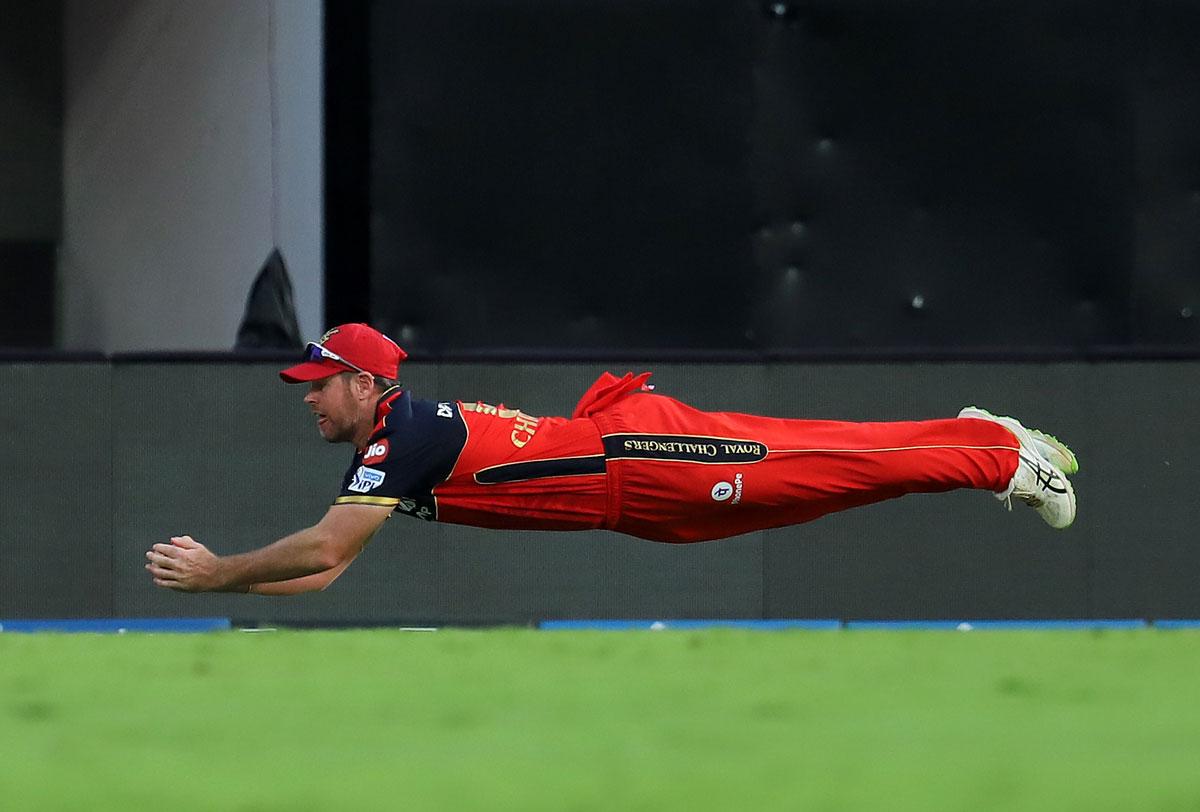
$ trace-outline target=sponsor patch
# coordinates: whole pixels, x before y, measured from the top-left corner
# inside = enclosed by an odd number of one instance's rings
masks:
[[[369,465],[379,463],[386,459],[390,449],[388,439],[381,439],[370,446],[365,453],[363,459],[363,463]]]
[[[376,488],[383,483],[386,476],[385,472],[362,465],[358,468],[355,473],[352,481],[348,487],[349,490],[359,493],[367,493]]]
[[[719,502],[723,502],[728,500],[732,497],[731,505],[736,505],[740,503],[743,491],[743,474],[737,473],[732,484],[726,481],[722,481],[715,484],[710,492],[713,500]]]
[[[638,459],[694,462],[714,464],[745,463],[757,462],[766,458],[767,446],[758,441],[684,435],[615,434],[603,436],[606,457],[610,459]]]

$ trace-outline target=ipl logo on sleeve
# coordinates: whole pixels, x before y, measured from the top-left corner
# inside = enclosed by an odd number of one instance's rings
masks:
[[[352,480],[347,489],[359,493],[367,493],[376,488],[383,483],[386,476],[385,472],[365,466],[360,466],[356,471]]]

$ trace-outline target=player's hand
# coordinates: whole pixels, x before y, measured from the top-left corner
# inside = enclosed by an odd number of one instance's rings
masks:
[[[193,592],[211,591],[221,587],[220,559],[200,543],[186,535],[170,538],[170,544],[156,543],[146,554],[148,561],[146,567],[157,586],[180,591]]]

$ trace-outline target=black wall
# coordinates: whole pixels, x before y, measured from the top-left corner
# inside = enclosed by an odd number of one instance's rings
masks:
[[[62,8],[60,3],[31,3],[18,0],[0,0],[0,347],[50,347],[54,344],[56,313],[56,248],[61,232],[62,206]]]
[[[57,251],[56,242],[48,240],[0,240],[0,347],[35,348],[48,348],[54,346],[56,317],[56,271]]]
[[[1200,348],[1200,91],[1199,6],[1165,0],[1025,0],[963,4],[936,0],[825,0],[750,2],[609,0],[456,2],[415,0],[369,3],[370,101],[369,170],[371,318],[415,351],[646,348],[751,351],[1000,348],[1079,354],[1105,348]]]
[[[350,450],[322,443],[301,400],[303,388],[279,384],[275,364],[120,363],[0,365],[0,618],[219,615],[250,620],[523,623],[542,618],[614,617],[1063,618],[1098,617],[1200,617],[1200,545],[1195,544],[1200,505],[1193,495],[1200,473],[1193,422],[1200,363],[1018,364],[653,364],[658,390],[703,407],[788,416],[874,420],[949,416],[970,402],[1015,415],[1064,437],[1080,456],[1078,521],[1069,531],[1053,532],[1021,504],[1010,514],[988,493],[968,492],[910,497],[822,518],[806,525],[697,545],[660,545],[604,532],[548,533],[489,531],[394,517],[341,579],[323,594],[284,599],[226,595],[183,596],[154,589],[141,566],[150,543],[188,532],[221,553],[250,549],[317,521],[336,494]],[[604,366],[590,364],[408,364],[404,379],[418,395],[504,402],[541,415],[565,414]]]

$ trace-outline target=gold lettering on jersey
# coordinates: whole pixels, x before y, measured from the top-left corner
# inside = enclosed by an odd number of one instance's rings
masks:
[[[721,443],[722,449],[725,454],[741,454],[759,456],[765,456],[763,448],[760,444],[754,443]]]
[[[497,407],[481,402],[463,403],[461,407],[463,411],[472,412],[514,421],[514,426],[510,436],[511,442],[518,448],[522,448],[534,437],[540,418],[528,415],[517,409],[510,409],[503,406]]]
[[[698,463],[703,464],[746,463],[761,461],[767,457],[768,451],[766,444],[750,440],[690,435],[614,434],[602,436],[606,459],[640,459]]]
[[[515,418],[514,427],[511,435],[511,439],[514,445],[518,448],[523,448],[533,437],[536,431],[538,423],[538,418],[526,415],[518,411]]]
[[[461,408],[465,411],[474,412],[491,416],[497,416],[503,419],[511,419],[521,414],[520,410],[505,408],[503,404],[498,407],[482,402],[476,402],[474,403],[463,403]]]
[[[715,457],[719,454],[715,444],[674,441],[644,440],[627,439],[624,443],[625,450],[632,451],[690,454],[709,457]]]

